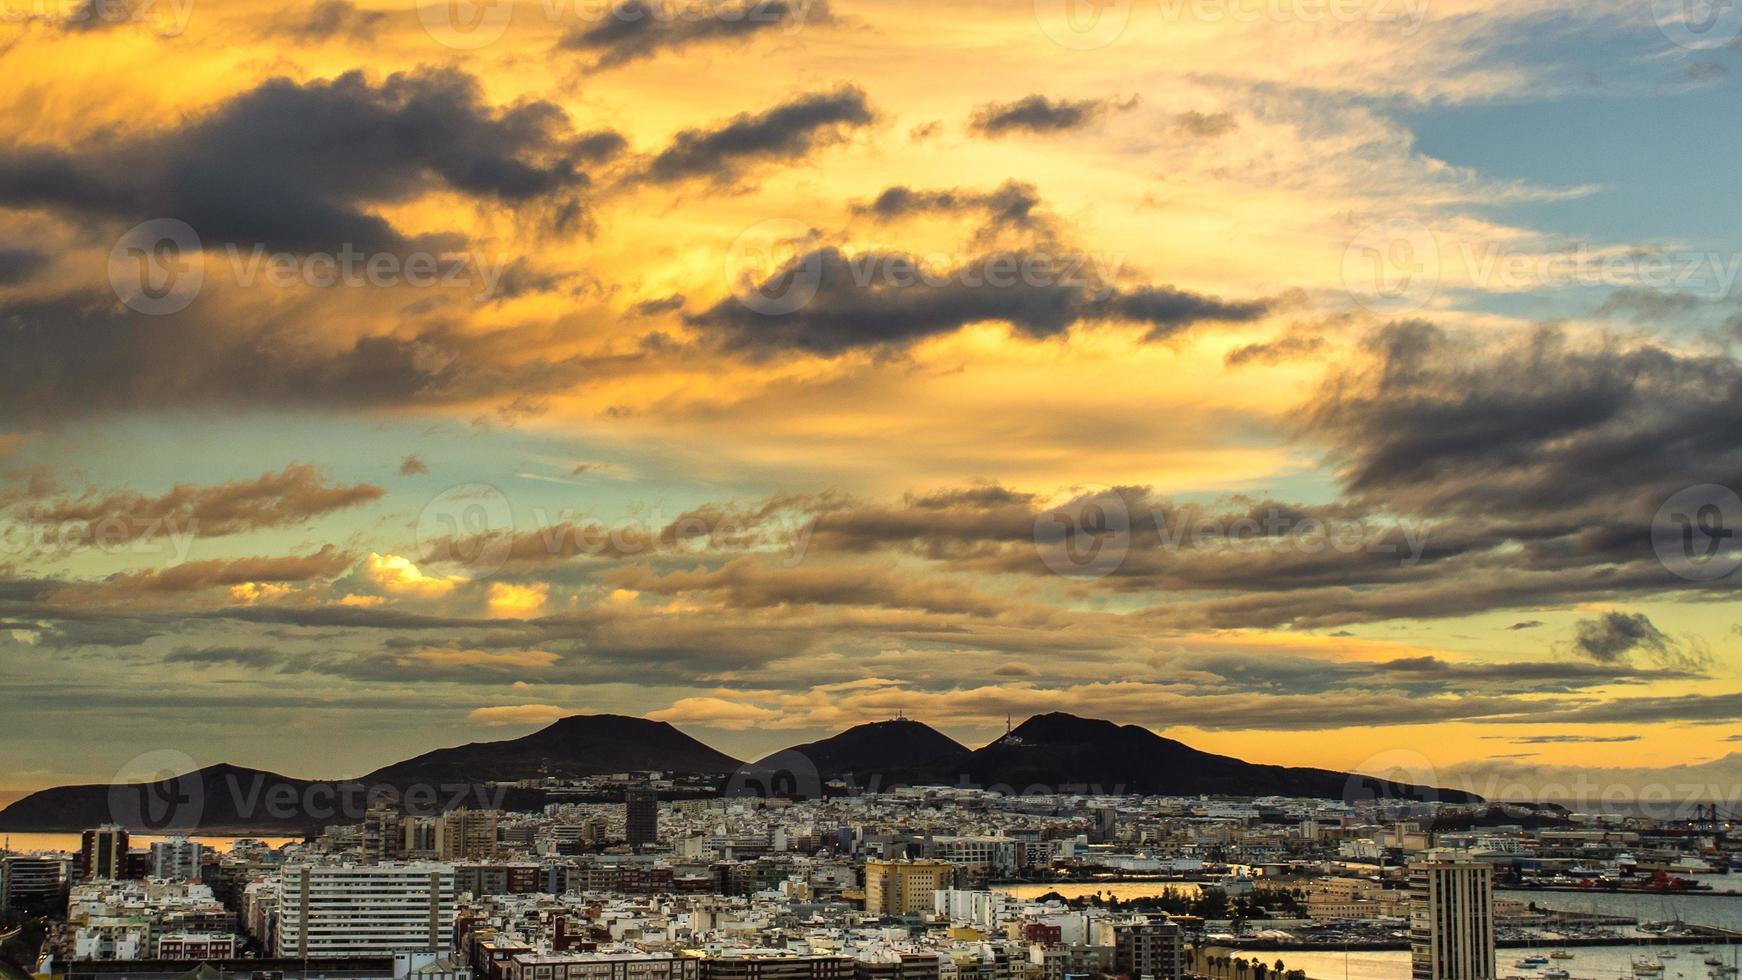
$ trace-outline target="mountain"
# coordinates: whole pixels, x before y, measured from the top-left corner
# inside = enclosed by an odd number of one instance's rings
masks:
[[[1010,786],[1016,793],[1035,786],[1056,787],[1061,791],[1179,795],[1216,794],[1247,796],[1274,795],[1347,799],[1435,799],[1447,802],[1464,802],[1478,799],[1461,791],[1396,783],[1364,775],[1317,769],[1255,764],[1201,751],[1138,726],[1082,718],[1062,712],[1034,716],[1005,736],[967,755],[957,775],[973,784]],[[947,777],[950,773],[933,771],[932,777]]]
[[[827,777],[903,772],[955,764],[970,753],[966,747],[925,724],[906,718],[859,725],[828,738],[792,747],[764,761],[769,761],[789,753],[798,753],[807,759],[820,775]]]
[[[730,773],[740,767],[740,761],[719,752],[663,722],[618,715],[572,715],[531,734],[507,741],[479,742],[433,751],[362,776],[359,782],[403,787],[415,783],[436,785],[595,775],[633,771],[658,771],[692,773]]]
[[[735,774],[725,787],[728,794],[813,796],[828,778],[847,777],[860,789],[920,783],[1008,787],[1018,793],[1038,786],[1085,793],[1277,795],[1343,799],[1436,799],[1448,802],[1480,801],[1461,791],[1394,783],[1359,774],[1254,764],[1197,750],[1137,726],[1054,713],[1035,716],[993,743],[972,751],[922,723],[904,719],[867,724],[745,765],[662,722],[616,715],[571,716],[524,737],[438,749],[349,781],[304,780],[223,764],[149,783],[60,787],[29,794],[0,810],[0,831],[75,831],[115,821],[136,830],[292,834],[312,831],[330,823],[357,823],[368,802],[386,799],[419,813],[466,805],[535,809],[545,801],[536,789],[487,794],[480,784],[649,770],[696,774]]]
[[[28,794],[0,811],[0,830],[76,831],[115,822],[135,831],[169,833],[188,831],[296,834],[321,826],[308,812],[307,800],[334,799],[333,784],[296,779],[256,769],[220,764],[183,774],[141,783],[62,786]]]

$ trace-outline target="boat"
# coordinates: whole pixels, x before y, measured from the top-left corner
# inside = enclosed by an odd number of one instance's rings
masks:
[[[1666,967],[1660,962],[1656,961],[1638,960],[1633,960],[1632,966],[1635,973],[1662,973]]]
[[[1518,961],[1520,965],[1527,965],[1532,967],[1548,965],[1549,961],[1548,957],[1540,954],[1530,954]]]
[[[1542,964],[1533,963],[1522,959],[1514,962],[1514,968],[1529,970],[1535,970]]]
[[[1543,973],[1544,980],[1570,980],[1570,972],[1563,969],[1551,969]]]
[[[1568,950],[1564,949],[1556,949],[1549,954],[1552,959],[1570,959],[1574,958],[1574,954]]]

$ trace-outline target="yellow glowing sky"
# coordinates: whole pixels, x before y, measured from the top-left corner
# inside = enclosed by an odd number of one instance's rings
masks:
[[[1577,5],[1485,0],[1110,0],[1089,30],[1059,2],[808,2],[745,28],[743,6],[700,2],[625,26],[625,8],[552,0],[467,4],[43,0],[0,19],[0,412],[0,674],[19,695],[0,721],[0,788],[110,777],[146,745],[302,775],[351,775],[445,742],[514,735],[567,713],[611,710],[661,717],[743,757],[901,711],[974,743],[1032,712],[1058,709],[1145,725],[1205,749],[1271,762],[1540,788],[1575,770],[1617,781],[1737,780],[1737,612],[1726,581],[1678,577],[1652,550],[1653,515],[1681,487],[1738,481],[1734,199],[1710,191],[1737,148],[1726,130],[1734,46],[1624,1]],[[371,254],[425,252],[470,277],[458,284],[277,285],[248,257],[279,254],[293,271],[376,228]],[[167,314],[127,306],[128,229],[166,219],[197,233],[198,294]],[[1423,555],[1166,539],[1194,519],[1222,528],[1251,511],[1344,522],[1364,543],[1423,533]],[[757,313],[746,290],[823,254],[847,263],[910,255],[944,285],[869,287],[834,268],[797,312]],[[1055,516],[1081,521],[1086,507],[1117,508],[1118,563],[1059,575]],[[1093,273],[1092,284],[994,290],[959,273],[997,253],[1066,259]],[[894,187],[933,203],[896,215],[874,204]],[[1024,217],[999,223],[998,192],[1025,199]]]

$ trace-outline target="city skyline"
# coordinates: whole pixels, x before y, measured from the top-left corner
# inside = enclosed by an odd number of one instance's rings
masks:
[[[1209,753],[1548,799],[1571,781],[1730,802],[1742,796],[1742,610],[1735,598],[1742,483],[1742,241],[1730,182],[1742,11],[1661,3],[1458,0],[869,3],[687,4],[438,3],[70,2],[16,5],[1,23],[0,211],[0,802],[34,789],[158,776],[166,759],[245,765],[301,778],[354,776],[439,747],[517,737],[577,713],[664,720],[741,760],[900,715],[978,747],[1029,716],[1055,711],[1141,726]]]

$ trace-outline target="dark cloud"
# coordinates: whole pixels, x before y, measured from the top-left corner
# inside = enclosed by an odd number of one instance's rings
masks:
[[[1327,440],[1347,493],[1356,500],[1400,512],[1473,517],[1551,515],[1566,523],[1591,522],[1607,527],[1608,541],[1589,536],[1584,544],[1644,556],[1650,547],[1644,525],[1671,494],[1698,484],[1742,485],[1742,446],[1731,434],[1742,430],[1742,365],[1725,354],[1679,354],[1652,344],[1615,341],[1574,342],[1558,330],[1542,328],[1514,341],[1490,342],[1454,335],[1422,321],[1389,324],[1366,341],[1366,363],[1335,374],[1308,411],[1307,434]]]
[[[1505,629],[1512,631],[1518,631],[1531,629],[1540,627],[1546,624],[1539,620],[1526,620],[1513,623]]]
[[[1136,102],[1119,103],[1108,99],[1054,100],[1038,93],[1007,103],[992,102],[977,106],[969,122],[969,130],[981,135],[994,138],[1016,133],[1051,133],[1080,128],[1112,109],[1129,107]]]
[[[1238,123],[1230,112],[1221,112],[1208,114],[1196,111],[1186,111],[1175,116],[1174,127],[1175,131],[1197,138],[1214,138],[1225,135],[1238,129]]]
[[[1642,655],[1653,663],[1696,666],[1707,661],[1702,651],[1688,652],[1682,643],[1661,631],[1645,614],[1613,611],[1577,623],[1571,649],[1578,654],[1598,663],[1609,664],[1630,663],[1635,655]]]
[[[1641,736],[1635,735],[1606,736],[1570,735],[1541,735],[1539,736],[1483,736],[1487,739],[1504,740],[1519,744],[1608,744],[1638,741]]]
[[[631,306],[629,310],[630,315],[636,317],[651,317],[681,310],[685,304],[686,298],[682,293],[674,293],[661,298],[647,300],[639,302]]]
[[[1239,367],[1257,363],[1274,363],[1301,358],[1321,352],[1328,345],[1323,337],[1290,333],[1271,341],[1244,345],[1230,350],[1224,358],[1225,365],[1229,367]]]
[[[798,256],[754,290],[761,295],[778,297],[814,282],[815,294],[793,312],[763,312],[741,298],[730,298],[686,319],[690,324],[720,332],[730,348],[763,352],[795,349],[829,356],[854,349],[899,346],[982,322],[1004,322],[1025,336],[1036,339],[1057,336],[1082,321],[1119,321],[1149,325],[1149,340],[1164,339],[1203,322],[1244,322],[1263,316],[1270,307],[1263,301],[1229,302],[1167,287],[1144,287],[1120,292],[1105,284],[1089,256],[1004,252],[973,258],[956,269],[931,269],[919,259],[903,253],[847,253],[829,246]]]
[[[322,0],[311,7],[297,11],[296,15],[277,24],[275,30],[306,42],[326,41],[342,37],[358,40],[370,40],[388,15],[384,11],[359,9],[351,0]]]
[[[140,409],[210,405],[302,405],[327,409],[450,404],[509,395],[528,396],[570,388],[599,371],[624,366],[640,355],[545,357],[522,356],[550,339],[539,324],[481,334],[441,323],[409,334],[384,334],[311,345],[305,308],[245,310],[247,317],[201,299],[179,314],[151,317],[118,308],[112,294],[92,293],[0,304],[0,391],[0,419],[33,422]]]
[[[207,247],[222,243],[290,250],[397,249],[408,245],[407,237],[370,209],[443,189],[512,206],[542,204],[558,227],[574,225],[583,218],[581,195],[589,182],[581,167],[598,136],[576,137],[563,110],[551,102],[530,101],[503,108],[488,106],[477,79],[457,70],[425,70],[394,74],[375,85],[359,71],[304,84],[281,78],[269,80],[179,128],[147,135],[89,140],[75,152],[45,147],[0,151],[0,205],[45,208],[85,218],[124,222],[167,217],[187,222]]]
[[[417,454],[411,454],[404,457],[398,469],[398,473],[403,476],[420,475],[427,475],[430,471],[426,463]]]
[[[0,286],[15,285],[23,282],[50,263],[50,256],[31,249],[0,247]]]
[[[980,191],[959,189],[933,190],[916,189],[898,185],[887,188],[873,201],[854,205],[854,212],[887,221],[931,214],[954,216],[968,215],[984,219],[989,229],[1046,230],[1053,224],[1037,212],[1042,202],[1033,184],[1011,180],[990,191]]]
[[[627,0],[608,9],[599,23],[570,30],[559,43],[560,47],[594,55],[593,69],[608,68],[707,42],[747,39],[757,34],[778,31],[790,33],[808,25],[827,22],[830,18],[828,6],[820,0],[750,0],[709,9],[700,16],[688,16],[663,4],[651,4],[642,0]]]
[[[831,92],[808,94],[758,114],[742,113],[710,129],[688,129],[677,134],[670,145],[651,160],[641,178],[657,183],[669,183],[704,177],[720,183],[735,180],[749,166],[759,162],[800,160],[820,148],[846,140],[851,130],[871,124],[876,119],[863,91],[854,86],[843,86]]]

